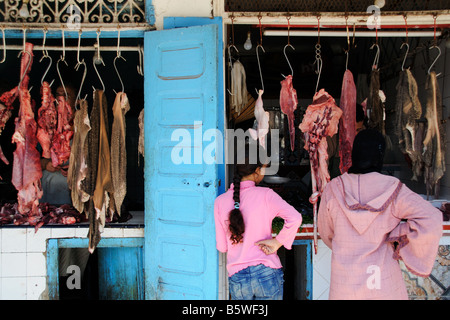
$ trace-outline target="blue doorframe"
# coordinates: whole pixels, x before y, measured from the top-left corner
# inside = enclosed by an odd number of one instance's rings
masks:
[[[292,245],[302,245],[306,246],[306,258],[305,256],[306,264],[305,262],[306,268],[306,289],[307,293],[306,296],[308,300],[312,300],[313,294],[313,273],[312,252],[312,240],[295,240]]]
[[[47,264],[48,293],[50,300],[59,300],[59,261],[58,257],[59,255],[58,250],[61,248],[86,248],[87,251],[89,239],[85,238],[60,238],[56,239],[48,239],[46,256]],[[142,249],[144,245],[144,238],[102,238],[96,248],[138,248]],[[139,268],[135,272],[142,272]]]

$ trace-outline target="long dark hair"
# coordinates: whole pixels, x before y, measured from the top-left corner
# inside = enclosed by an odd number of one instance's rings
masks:
[[[355,137],[352,152],[352,167],[347,171],[350,173],[363,174],[373,172],[381,172],[385,153],[386,144],[384,136],[378,131],[374,129],[367,129],[360,131]]]
[[[245,229],[245,225],[242,213],[240,209],[240,183],[242,178],[255,172],[258,168],[263,166],[258,160],[255,164],[250,163],[250,158],[248,153],[248,149],[246,147],[245,157],[244,161],[239,161],[244,163],[235,162],[234,171],[233,183],[234,187],[233,197],[234,203],[234,209],[231,210],[229,214],[229,229],[231,233],[230,239],[233,245],[242,242]]]

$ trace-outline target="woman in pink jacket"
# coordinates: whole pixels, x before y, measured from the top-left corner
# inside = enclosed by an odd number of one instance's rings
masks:
[[[318,229],[321,238],[328,247],[332,249],[330,299],[409,299],[398,260],[402,260],[410,272],[426,278],[431,272],[437,253],[439,241],[442,234],[442,213],[394,177],[381,174],[385,145],[384,137],[377,131],[368,129],[360,132],[355,138],[352,153],[352,166],[349,171],[329,182],[323,190],[318,215]]]
[[[234,178],[229,190],[217,198],[214,204],[214,210],[216,234],[216,247],[221,252],[227,252],[227,267],[230,293],[233,300],[281,300],[283,296],[283,274],[281,262],[276,252],[281,245],[290,250],[302,220],[301,214],[269,188],[255,186],[264,178],[265,166],[258,164],[250,164],[248,154],[245,158],[245,164],[236,164]],[[277,216],[284,219],[284,227],[276,237],[272,239],[272,220]]]

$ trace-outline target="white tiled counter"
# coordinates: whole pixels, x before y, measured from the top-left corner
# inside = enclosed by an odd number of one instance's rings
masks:
[[[47,276],[47,264],[46,257],[47,243],[48,239],[67,238],[86,238],[88,233],[88,224],[78,226],[43,226],[36,233],[34,227],[18,226],[13,226],[0,228],[0,300],[7,300],[16,299],[27,300],[48,299]],[[144,229],[142,224],[142,227],[110,227],[106,226],[102,235],[102,239],[109,238],[139,238],[144,237]],[[130,213],[134,216],[137,214],[132,212]]]

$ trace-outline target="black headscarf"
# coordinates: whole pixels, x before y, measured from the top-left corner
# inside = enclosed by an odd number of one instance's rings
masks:
[[[354,140],[352,152],[352,167],[348,171],[348,173],[353,173],[362,174],[372,172],[381,172],[383,166],[383,162],[386,144],[385,139],[379,131],[372,129],[366,129],[359,132],[356,136]]]

